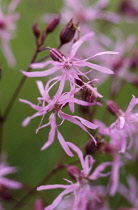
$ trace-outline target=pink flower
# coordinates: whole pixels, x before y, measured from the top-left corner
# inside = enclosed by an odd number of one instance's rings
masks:
[[[5,186],[3,187],[14,189],[18,189],[22,187],[22,184],[16,181],[11,180],[3,176],[13,173],[15,173],[17,171],[16,167],[14,167],[8,166],[6,162],[5,161],[1,161],[0,164],[0,186]]]
[[[105,167],[112,165],[112,163],[110,162],[106,162],[101,164],[94,170],[92,174],[90,174],[90,172],[92,168],[95,161],[94,160],[92,157],[93,156],[87,155],[84,159],[83,154],[79,148],[72,143],[68,142],[67,141],[68,146],[75,152],[76,152],[78,156],[82,167],[82,172],[81,170],[79,175],[78,173],[76,179],[77,182],[76,183],[72,183],[72,182],[66,179],[65,180],[71,184],[69,185],[47,185],[41,186],[37,188],[38,191],[52,189],[60,188],[64,189],[64,191],[58,195],[58,197],[54,200],[52,204],[46,207],[45,210],[51,210],[57,207],[58,205],[62,200],[64,196],[70,194],[68,193],[72,193],[71,195],[73,198],[73,204],[71,209],[76,210],[83,209],[87,209],[88,204],[91,203],[91,206],[95,200],[99,203],[101,202],[101,200],[97,195],[95,188],[93,188],[89,182],[90,179],[90,181],[98,179],[100,177],[105,177],[109,175],[110,173],[111,172],[103,173],[101,172],[107,168]],[[101,187],[102,186],[98,187],[101,188]]]
[[[2,46],[2,51],[9,65],[13,67],[14,65],[15,67],[15,59],[11,50],[10,44],[10,40],[13,36],[16,30],[16,26],[15,21],[17,21],[19,18],[19,14],[15,13],[14,12],[17,6],[20,1],[21,0],[12,0],[9,6],[8,6],[6,14],[5,15],[0,7],[0,39]]]
[[[129,188],[128,188],[122,184],[119,185],[118,191],[125,199],[131,203],[132,207],[131,209],[133,210],[137,210],[138,208],[138,184],[136,178],[131,175],[130,174],[127,178],[127,180]]]
[[[112,127],[116,126],[117,129],[123,129],[129,130],[131,129],[128,129],[132,127],[133,129],[134,123],[137,123],[138,121],[138,113],[133,113],[132,111],[135,105],[136,106],[138,103],[138,98],[137,98],[133,95],[132,94],[132,98],[126,110],[126,112],[122,112],[118,118],[111,126]]]
[[[79,68],[82,67],[86,67],[100,71],[103,73],[109,74],[113,74],[113,72],[109,69],[105,67],[100,66],[96,64],[88,62],[88,60],[95,57],[100,55],[111,54],[117,54],[117,52],[108,51],[104,52],[98,53],[86,59],[82,60],[75,57],[74,57],[79,48],[83,43],[85,41],[88,39],[89,39],[95,34],[92,32],[85,35],[80,39],[76,42],[74,43],[71,49],[70,54],[68,57],[65,57],[59,50],[52,48],[50,50],[51,57],[52,57],[54,61],[50,60],[43,63],[37,63],[31,64],[31,68],[43,68],[51,64],[53,65],[53,67],[47,70],[43,71],[29,72],[24,72],[23,70],[23,74],[29,77],[44,77],[53,74],[58,71],[62,72],[62,74],[60,78],[60,80],[68,80],[70,83],[71,88],[74,88],[76,84],[75,80],[81,80],[80,77],[80,76],[84,76],[85,78],[89,80],[86,74],[90,72],[83,73]]]
[[[91,138],[95,141],[94,137],[89,133],[86,127],[90,128],[91,129],[96,129],[98,126],[80,117],[76,116],[72,116],[63,112],[62,108],[68,104],[69,104],[70,109],[73,113],[74,109],[74,103],[86,106],[91,106],[100,103],[91,103],[74,98],[74,94],[76,90],[73,90],[69,92],[61,94],[62,88],[61,86],[63,86],[65,81],[63,80],[62,79],[58,90],[54,97],[51,99],[49,95],[49,92],[53,85],[53,83],[50,87],[49,85],[52,81],[57,79],[58,78],[54,78],[47,83],[45,89],[41,81],[37,81],[37,85],[41,95],[42,96],[38,98],[39,105],[34,105],[34,104],[26,100],[20,99],[20,101],[29,105],[34,109],[37,111],[34,115],[28,117],[24,120],[22,124],[23,126],[27,126],[31,119],[32,119],[38,116],[42,116],[42,118],[39,126],[36,131],[37,133],[39,129],[46,127],[50,125],[51,127],[48,138],[48,140],[44,145],[41,150],[45,149],[53,143],[56,133],[59,141],[65,151],[69,156],[73,156],[72,152],[70,150],[58,128],[65,120],[69,121],[77,125],[91,136]],[[49,122],[47,124],[41,125],[44,118],[44,117],[48,112],[52,112],[52,113],[49,118]],[[56,118],[57,116],[62,120],[59,126],[56,123]]]
[[[75,5],[73,0],[63,0],[64,4],[65,4],[63,8],[61,9],[62,21],[65,22],[67,22],[72,16],[77,22],[78,20],[81,24],[85,24],[85,25],[91,22],[91,23],[98,19],[102,19],[115,23],[119,23],[121,19],[120,20],[120,16],[112,12],[106,11],[103,9],[107,7],[109,0],[98,0],[95,4],[91,5],[86,1],[79,0],[75,0]],[[43,21],[45,22],[49,22],[51,18],[55,17],[56,14],[44,14],[42,17]]]

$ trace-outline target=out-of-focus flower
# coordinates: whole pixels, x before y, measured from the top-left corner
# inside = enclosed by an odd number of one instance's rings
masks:
[[[123,164],[132,158],[132,156],[126,151],[131,148],[132,144],[131,139],[129,143],[128,141],[128,137],[125,132],[124,130],[119,130],[115,127],[111,129],[108,127],[103,123],[97,120],[94,120],[94,121],[98,126],[99,124],[99,133],[102,135],[109,136],[110,138],[109,143],[103,143],[102,147],[101,145],[101,150],[104,154],[105,153],[112,155],[113,158],[112,167],[110,179],[108,186],[108,190],[110,195],[113,196],[117,191],[119,185],[120,169]]]
[[[14,35],[16,30],[16,26],[15,22],[19,19],[19,14],[14,12],[17,6],[20,1],[21,0],[12,0],[8,7],[7,8],[6,12],[2,10],[2,6],[0,9],[0,41],[3,54],[5,57],[9,65],[13,67],[14,65],[15,67],[15,59],[11,50],[10,43],[10,39],[13,38]]]
[[[5,177],[5,176],[9,174],[14,173],[18,170],[17,169],[16,167],[8,166],[6,162],[2,160],[1,160],[2,158],[0,159],[1,163],[0,161],[0,189],[2,185],[3,186],[7,188],[14,189],[18,189],[22,187],[22,184],[16,181],[12,180],[9,179]]]
[[[138,103],[138,98],[137,98],[133,95],[132,94],[132,98],[126,110],[126,112],[123,112],[122,109],[120,113],[118,112],[117,120],[113,123],[111,124],[111,128],[112,127],[116,126],[117,129],[125,129],[127,131],[132,129],[133,130],[134,125],[137,121],[138,123],[138,113],[133,113],[132,111],[135,105],[136,106]]]
[[[93,181],[98,179],[100,177],[104,177],[109,176],[110,172],[105,173],[101,173],[108,167],[106,166],[110,166],[113,164],[110,162],[106,162],[99,164],[95,170],[94,170],[92,174],[90,172],[92,168],[95,161],[92,157],[93,156],[87,155],[84,159],[83,154],[79,148],[72,143],[68,142],[68,146],[74,151],[76,152],[79,158],[82,168],[82,172],[81,170],[79,174],[77,171],[76,181],[78,182],[74,183],[66,179],[65,180],[71,184],[69,185],[47,185],[41,186],[37,188],[38,191],[43,190],[53,189],[60,188],[65,189],[62,193],[61,192],[55,200],[54,200],[52,204],[45,208],[45,210],[51,210],[57,207],[60,202],[62,201],[63,197],[71,193],[72,193],[69,199],[71,199],[72,206],[71,209],[76,210],[82,209],[84,210],[88,209],[89,205],[93,207],[93,209],[98,209],[97,206],[98,204],[102,206],[102,203],[104,207],[104,204],[98,195],[97,191],[95,187],[93,189],[93,187],[89,181]],[[98,186],[96,187],[99,188],[102,192],[102,186]],[[68,201],[67,203],[67,207],[69,205]]]
[[[69,121],[79,126],[80,127],[91,136],[91,138],[95,141],[94,137],[89,133],[86,127],[90,128],[91,129],[96,129],[98,126],[80,117],[76,116],[72,116],[63,112],[62,108],[68,104],[69,104],[70,109],[73,113],[74,111],[74,103],[79,104],[85,106],[100,105],[98,102],[92,103],[81,100],[74,98],[74,94],[76,90],[72,90],[69,92],[61,94],[62,90],[62,86],[63,86],[65,81],[62,79],[58,90],[54,97],[51,99],[49,95],[49,92],[53,85],[53,83],[50,87],[49,85],[51,81],[50,79],[47,83],[45,89],[41,81],[37,81],[37,85],[41,95],[42,96],[38,98],[39,103],[38,105],[34,105],[34,104],[26,100],[20,99],[20,101],[29,105],[34,109],[38,111],[32,116],[27,117],[23,122],[22,125],[25,126],[30,122],[30,120],[38,116],[42,116],[42,118],[39,126],[36,131],[37,133],[39,129],[46,127],[50,125],[51,129],[49,133],[48,140],[41,149],[45,149],[53,143],[55,136],[56,132],[60,143],[65,151],[69,156],[73,155],[66,143],[63,137],[57,128],[57,127],[61,125],[65,120]],[[44,117],[48,112],[52,112],[52,113],[49,118],[49,122],[47,124],[41,125],[42,122]],[[56,119],[57,115],[63,121],[58,126],[56,123]],[[51,80],[55,80],[58,78],[55,78]]]
[[[130,210],[137,210],[138,208],[138,185],[137,181],[135,177],[131,175],[130,174],[127,178],[128,186],[130,188],[128,188],[122,184],[120,183],[118,190],[118,191],[125,199],[131,203],[132,207],[131,206]]]
[[[121,20],[120,16],[118,14],[111,12],[105,10],[106,6],[107,7],[109,0],[99,0],[95,2],[97,3],[90,5],[89,2],[87,0],[85,1],[79,0],[75,0],[75,4],[73,0],[64,0],[64,6],[61,10],[62,21],[69,21],[71,17],[81,24],[82,25],[86,24],[85,25],[85,28],[90,22],[91,24],[93,20],[94,21],[98,19],[106,20],[115,23],[119,23]],[[42,17],[42,18],[44,22],[48,22],[49,20],[55,16],[55,14],[44,14]]]

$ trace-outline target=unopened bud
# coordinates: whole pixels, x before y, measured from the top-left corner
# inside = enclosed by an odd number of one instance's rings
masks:
[[[123,112],[114,101],[109,100],[109,101],[106,102],[107,108],[109,112],[113,115],[118,118],[119,117],[124,114]]]
[[[6,25],[4,21],[0,20],[0,29],[5,29]]]
[[[56,28],[60,21],[60,14],[59,16],[55,18],[47,25],[46,30],[47,33],[50,33]]]
[[[73,38],[75,34],[77,27],[78,26],[73,23],[73,19],[71,19],[68,24],[64,27],[60,34],[60,41],[62,45],[70,42]]]
[[[74,179],[76,180],[79,176],[80,178],[81,172],[77,167],[72,165],[73,166],[69,165],[71,166],[67,166],[67,170],[69,175]]]
[[[138,78],[135,78],[132,83],[134,86],[138,87]]]
[[[51,48],[50,51],[50,56],[54,61],[63,62],[65,60],[65,56],[57,49],[55,48]]]
[[[13,198],[11,193],[9,189],[3,185],[0,184],[0,198],[1,198],[5,201],[13,200],[11,199]]]
[[[121,13],[127,15],[127,16],[136,17],[138,15],[138,11],[137,10],[133,4],[133,1],[128,0],[124,0],[121,4],[119,9]]]
[[[95,145],[95,142],[91,139],[86,143],[85,148],[86,155],[90,154],[94,154],[99,151],[100,148],[104,141],[103,136],[102,136],[99,134],[97,134],[95,138],[97,142],[97,145]]]
[[[112,70],[116,73],[122,66],[124,62],[124,59],[122,57],[118,59],[112,64]]]
[[[136,50],[132,53],[132,57],[130,58],[130,62],[129,67],[133,69],[134,69],[138,68],[138,50]]]
[[[39,38],[40,34],[40,31],[38,27],[37,23],[34,23],[33,28],[33,32],[36,38]]]
[[[92,84],[89,84],[89,86],[84,86],[84,87],[81,92],[82,94],[82,100],[89,102],[91,102],[95,101],[98,96],[97,97],[96,92],[97,88],[93,85],[95,84],[90,83]],[[95,92],[94,90],[95,88]]]

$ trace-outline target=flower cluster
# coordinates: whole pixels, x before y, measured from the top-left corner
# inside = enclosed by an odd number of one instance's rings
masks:
[[[138,195],[137,182],[135,177],[136,171],[130,175],[128,167],[133,161],[137,162],[138,143],[137,139],[138,131],[138,112],[137,107],[138,103],[137,92],[130,93],[132,85],[137,88],[138,84],[138,76],[137,72],[138,64],[138,49],[134,47],[137,42],[137,37],[133,34],[127,34],[127,37],[120,29],[120,23],[124,23],[128,25],[130,22],[134,24],[138,16],[138,9],[136,1],[123,0],[120,4],[116,3],[116,13],[115,8],[110,10],[110,6],[114,4],[109,0],[96,0],[93,4],[85,0],[63,0],[63,4],[58,15],[50,13],[44,14],[42,18],[47,24],[43,30],[41,31],[36,21],[32,27],[35,40],[35,50],[29,65],[26,70],[21,70],[22,78],[8,104],[5,112],[0,108],[0,158],[3,147],[3,132],[4,124],[18,94],[26,79],[31,81],[31,78],[36,78],[36,83],[39,94],[36,98],[36,103],[25,99],[20,98],[19,101],[33,109],[33,114],[28,114],[21,124],[24,127],[28,126],[34,119],[38,120],[37,134],[42,129],[49,132],[43,137],[46,139],[44,144],[40,146],[42,150],[52,149],[55,141],[57,140],[64,154],[64,156],[39,183],[35,184],[35,189],[6,177],[5,176],[18,171],[15,167],[8,166],[5,160],[0,159],[0,210],[5,208],[5,201],[11,201],[15,202],[14,209],[24,205],[24,200],[33,193],[44,190],[60,189],[61,191],[53,201],[49,196],[48,201],[42,198],[41,194],[36,195],[36,199],[33,205],[35,210],[104,210],[111,210],[112,208],[116,210],[138,210]],[[2,52],[8,63],[12,68],[15,64],[15,59],[11,50],[10,41],[13,38],[16,31],[16,22],[19,18],[19,14],[14,12],[20,0],[12,0],[8,7],[0,7],[0,40]],[[47,184],[48,179],[62,169],[68,174],[64,176],[63,182],[59,184]],[[19,189],[23,186],[27,193],[17,204],[13,197],[10,189]],[[129,202],[131,208],[112,204],[112,201],[117,193]],[[59,25],[61,20],[61,25],[66,24],[62,29],[58,35],[59,45],[49,42],[48,36],[52,36]],[[81,145],[79,137],[75,130],[76,126],[82,133],[83,145]],[[120,93],[125,86],[130,85],[126,89],[132,97],[130,101],[127,97],[126,92]],[[128,105],[123,106],[120,99],[122,96]],[[41,52],[45,53],[45,57],[37,59]],[[65,133],[63,130],[67,122],[68,128]],[[3,66],[0,66],[0,79],[2,70]],[[125,186],[124,182],[128,183],[128,187]],[[50,165],[51,157],[48,157]],[[69,135],[72,129],[72,135]]]

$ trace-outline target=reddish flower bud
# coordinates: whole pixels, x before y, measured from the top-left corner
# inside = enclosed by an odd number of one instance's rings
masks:
[[[63,62],[65,58],[65,57],[59,50],[55,48],[51,48],[50,51],[50,56],[54,61]]]
[[[98,97],[96,95],[89,87],[85,86],[82,90],[82,100],[89,102],[91,102],[96,101],[94,100]],[[94,89],[94,85],[92,84],[91,85]]]
[[[47,25],[46,29],[46,33],[50,33],[56,28],[60,21],[60,14],[59,16],[55,18]]]
[[[0,185],[0,198],[1,198],[6,201],[12,200],[12,198],[13,198],[11,193],[9,189],[6,187],[2,185]]]
[[[137,78],[133,80],[132,84],[137,87],[138,87],[138,78]]]
[[[4,21],[0,20],[0,29],[5,29],[6,25]]]
[[[40,31],[38,27],[37,23],[34,23],[33,28],[33,32],[36,38],[39,38],[40,34]]]
[[[74,179],[76,180],[79,176],[80,178],[81,172],[76,166],[70,166],[72,165],[68,166],[67,165],[67,170],[69,175]]]
[[[136,17],[138,15],[138,11],[137,10],[133,4],[134,3],[130,0],[124,0],[121,4],[119,9],[121,13],[127,15],[127,16]]]
[[[124,62],[124,59],[122,57],[118,59],[113,63],[112,68],[115,73],[117,73],[117,72],[122,66]]]
[[[99,134],[97,134],[95,138],[97,142],[97,145],[95,145],[94,141],[91,139],[86,143],[85,148],[86,155],[91,154],[96,154],[94,153],[98,152],[104,141],[103,136],[102,136]]]
[[[118,118],[120,116],[124,113],[123,112],[114,101],[109,100],[109,101],[106,102],[107,108],[110,113]]]
[[[78,26],[73,23],[73,19],[71,19],[68,24],[64,27],[60,34],[60,41],[62,45],[67,43],[71,41],[73,38],[75,34],[77,27]]]
[[[138,50],[135,50],[132,54],[131,59],[130,57],[130,62],[129,67],[133,69],[134,69],[138,68]]]

